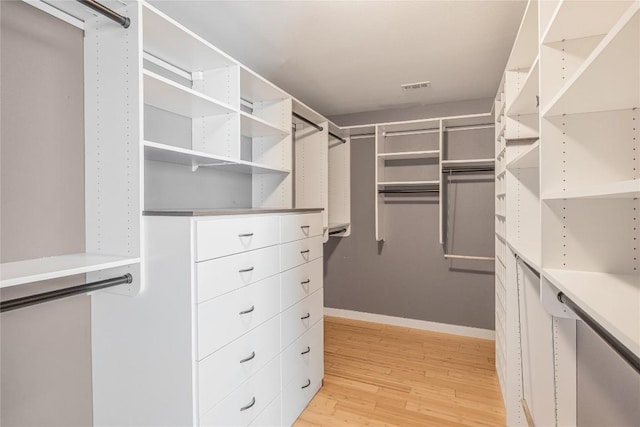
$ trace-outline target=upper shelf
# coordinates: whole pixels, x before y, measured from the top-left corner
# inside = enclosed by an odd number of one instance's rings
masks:
[[[136,258],[79,253],[75,254],[49,257],[8,263],[4,263],[0,265],[0,288],[13,286],[40,281],[53,279],[119,267],[137,264],[140,262],[140,258]]]
[[[488,167],[493,167],[495,164],[495,160],[492,158],[485,158],[481,159],[477,159],[457,160],[443,160],[442,163],[443,168],[449,168],[453,169],[457,168]]]
[[[233,159],[201,152],[148,141],[144,141],[145,159],[149,160],[186,165],[193,167],[216,167],[224,171],[236,173],[251,174],[285,174],[290,172],[289,170],[277,168],[237,159]]]
[[[521,258],[528,264],[539,272],[541,267],[540,259],[541,255],[539,246],[537,246],[530,242],[508,240],[507,243],[511,250]]]
[[[232,113],[237,111],[230,106],[191,89],[178,84],[166,78],[144,69],[144,103],[185,117],[194,118]]]
[[[640,276],[590,272],[546,269],[541,272],[551,283],[564,293],[588,314],[634,353],[640,356]]]
[[[562,0],[559,4],[554,13],[550,23],[543,37],[543,43],[547,44],[564,40],[581,38],[601,34],[606,34],[620,17],[629,7],[634,0],[616,1],[607,0],[595,1],[596,0],[584,1]]]
[[[241,124],[241,135],[251,137],[270,136],[284,136],[289,134],[288,131],[277,127],[269,123],[262,119],[242,111],[240,112]]]
[[[530,0],[527,6],[510,55],[505,69],[510,70],[529,69],[532,65],[538,53],[538,0]]]
[[[619,20],[574,74],[559,91],[542,114],[546,116],[556,116],[564,114],[570,114],[635,108],[640,106],[640,51],[639,47],[640,33],[640,2],[635,2]]]
[[[400,160],[413,159],[434,158],[439,156],[440,152],[439,150],[427,150],[423,151],[417,151],[397,152],[379,153],[377,157],[384,159],[385,161],[390,160]]]
[[[513,103],[509,107],[507,111],[507,115],[512,116],[518,115],[533,114],[537,112],[539,103],[537,97],[539,93],[539,61],[537,56],[534,63],[529,70],[522,87],[514,99]]]
[[[640,179],[617,182],[591,187],[561,192],[544,193],[541,199],[546,200],[578,199],[581,198],[589,199],[600,198],[640,198]]]
[[[241,65],[240,70],[240,95],[242,99],[253,103],[265,101],[275,101],[285,99],[290,97],[288,94],[252,71]]]
[[[143,49],[150,54],[188,72],[203,71],[239,64],[230,57],[209,43],[174,20],[147,3],[143,1],[142,5],[143,41]]]
[[[506,168],[511,170],[512,169],[516,169],[535,168],[539,167],[539,141],[536,141],[524,151],[517,156],[511,161],[507,164]]]

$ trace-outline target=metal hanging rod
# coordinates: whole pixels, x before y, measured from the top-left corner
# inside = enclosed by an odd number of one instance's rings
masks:
[[[378,190],[379,195],[380,194],[411,194],[432,193],[438,193],[440,189],[390,189],[388,190]]]
[[[30,306],[59,299],[107,288],[123,284],[128,284],[132,283],[133,279],[131,274],[127,273],[125,275],[113,278],[84,284],[62,289],[51,291],[41,293],[0,302],[0,313]]]
[[[346,139],[343,138],[331,132],[329,132],[329,135],[337,139],[342,143],[346,143],[347,142]]]
[[[91,9],[108,18],[121,25],[122,27],[127,28],[130,26],[130,18],[119,14],[109,8],[94,0],[77,0],[78,2]]]
[[[443,131],[447,132],[450,131],[459,131],[470,130],[485,129],[494,128],[496,124],[480,124],[476,125],[466,125],[458,126],[444,127]]]
[[[338,230],[331,231],[327,234],[332,235],[343,233],[347,231],[348,230],[346,228],[338,229]]]
[[[439,132],[439,128],[435,128],[437,129],[426,129],[416,130],[398,131],[394,131],[384,132],[383,134],[385,137],[390,136],[402,136],[417,135],[433,133],[437,133]]]
[[[292,112],[292,115],[297,118],[310,125],[316,129],[316,130],[321,131],[323,130],[323,127],[317,124],[303,116],[295,112]]]
[[[495,261],[495,257],[476,256],[464,255],[446,254],[445,252],[444,257],[446,259],[460,259],[471,260],[490,261]]]
[[[628,364],[634,368],[636,372],[640,374],[640,358],[636,355],[627,347],[603,327],[579,306],[562,292],[559,292],[557,297],[560,302],[566,305],[597,334],[625,360]]]
[[[461,167],[443,167],[443,173],[449,173],[454,174],[459,173],[463,173],[486,172],[493,172],[496,170],[492,167],[478,168],[470,168],[472,167],[467,168]]]
[[[364,134],[354,135],[350,137],[351,140],[362,139],[366,139],[373,138],[375,137],[375,133],[371,133],[367,134]]]

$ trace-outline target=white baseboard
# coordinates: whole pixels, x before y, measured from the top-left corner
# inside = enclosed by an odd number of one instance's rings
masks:
[[[430,331],[483,339],[495,340],[495,331],[491,330],[448,324],[412,319],[384,315],[354,311],[334,308],[324,307],[324,315],[351,319],[412,328]]]

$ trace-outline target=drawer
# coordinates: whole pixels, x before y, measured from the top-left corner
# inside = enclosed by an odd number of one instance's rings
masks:
[[[280,357],[276,356],[252,378],[242,385],[209,411],[200,417],[200,425],[205,426],[247,426],[277,397],[281,390],[280,373]]]
[[[323,288],[319,290],[288,309],[281,314],[281,344],[283,349],[287,347],[319,321],[323,318]]]
[[[197,301],[202,302],[279,273],[280,269],[280,246],[271,246],[266,248],[244,252],[233,255],[201,262],[196,264],[197,284]]]
[[[253,329],[280,312],[280,275],[276,275],[200,304],[197,307],[197,334],[198,338],[197,353],[197,360],[201,360],[233,340]]]
[[[298,372],[289,384],[283,387],[282,396],[282,425],[291,426],[303,411],[314,396],[322,386],[323,372],[323,365],[316,360],[307,372]]]
[[[300,265],[305,264],[313,260],[323,256],[323,243],[322,236],[317,236],[307,239],[299,240],[281,245],[281,271],[284,271]]]
[[[196,261],[202,261],[223,256],[274,245],[280,244],[280,216],[256,216],[254,217],[231,218],[210,220],[201,220],[196,223]]]
[[[250,332],[207,357],[198,363],[198,391],[199,411],[201,415],[212,408],[226,396],[257,372],[271,360],[280,353],[280,316],[275,316]]]
[[[281,242],[284,243],[316,236],[323,235],[322,213],[310,213],[308,214],[297,214],[283,215],[281,218]]]
[[[250,426],[261,427],[278,427],[282,426],[281,415],[281,406],[282,402],[281,395],[278,395],[260,415],[250,424]]]
[[[319,366],[323,367],[323,320],[318,322],[309,330],[283,351],[282,356],[282,384],[284,388],[293,380],[306,373],[310,376],[310,370],[315,369]]]
[[[283,311],[323,287],[323,258],[318,258],[310,262],[286,271],[281,276],[281,308]]]

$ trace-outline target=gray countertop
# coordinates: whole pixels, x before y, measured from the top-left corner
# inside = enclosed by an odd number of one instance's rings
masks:
[[[323,210],[322,208],[221,208],[219,209],[177,209],[155,210],[147,210],[143,211],[143,215],[148,216],[186,216],[190,217],[209,216],[236,215],[262,214],[283,213],[302,213],[319,212]]]

